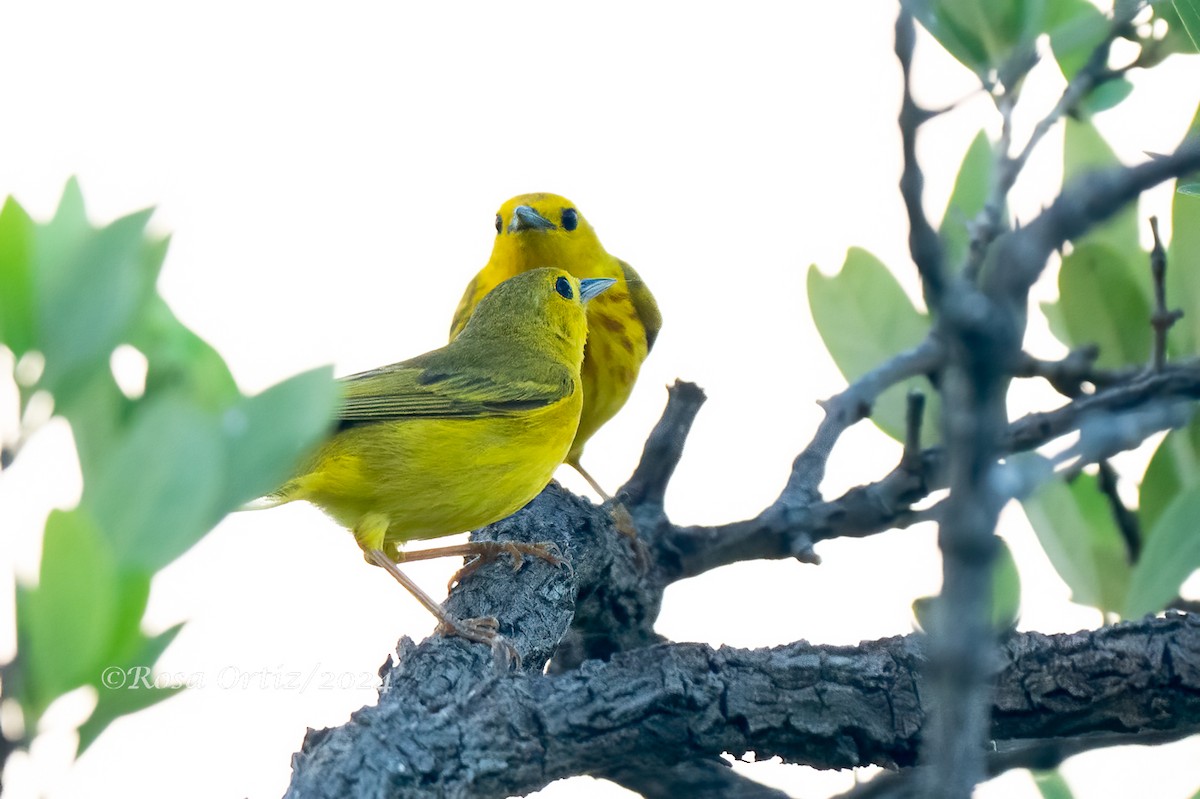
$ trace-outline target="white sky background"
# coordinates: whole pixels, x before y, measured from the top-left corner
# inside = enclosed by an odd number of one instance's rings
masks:
[[[821,419],[815,402],[844,386],[811,324],[803,284],[810,263],[835,272],[849,245],[865,246],[893,266],[916,295],[897,183],[899,75],[891,47],[894,3],[592,4],[279,3],[13,2],[0,6],[0,189],[45,218],[69,176],[78,175],[95,221],[156,204],[155,228],[174,235],[160,287],[179,316],[223,353],[244,390],[256,391],[303,369],[332,362],[342,374],[396,361],[442,345],[461,290],[490,253],[495,208],[517,192],[552,191],[573,198],[611,252],[633,263],[656,293],[666,323],[631,402],[589,445],[584,462],[604,485],[616,488],[628,474],[676,376],[700,383],[708,395],[669,493],[668,510],[679,523],[717,523],[751,516],[778,495],[791,461]],[[11,796],[279,796],[306,727],[336,725],[374,698],[375,672],[401,633],[423,638],[434,623],[390,578],[364,564],[349,534],[311,508],[297,506],[232,517],[155,581],[149,614],[155,632],[185,618],[189,623],[161,661],[161,671],[205,685],[112,726],[70,772],[65,772],[67,737],[50,733],[31,759],[11,763]],[[750,647],[805,640],[842,644],[911,631],[911,598],[937,591],[940,565],[931,528],[819,545],[824,566],[779,562],[741,564],[671,587],[657,629],[671,638]],[[75,497],[77,476],[64,464],[69,438],[60,427],[41,434],[1,482],[0,574],[35,574],[43,514]],[[1128,161],[1173,147],[1195,109],[1200,63],[1174,58],[1099,123]],[[1195,742],[1158,750],[1079,757],[1065,768],[1080,797],[1133,795],[1153,781],[1161,798],[1190,796],[1200,782]],[[1025,582],[1024,628],[1054,632],[1099,624],[1098,614],[1072,605],[1017,511],[1002,519]],[[930,214],[939,219],[962,153],[980,125],[997,123],[986,100],[976,97],[922,132]],[[867,424],[844,435],[824,486],[827,496],[878,477],[894,466],[899,449]],[[923,38],[916,77],[922,101],[940,106],[971,94],[974,78]],[[804,796],[822,796],[851,786],[853,775],[777,766],[747,766],[747,773]],[[1058,136],[1051,136],[1018,187],[1018,217],[1032,217],[1058,180]],[[611,784],[577,780],[546,789],[545,797],[628,795]],[[1015,772],[979,790],[980,797],[1037,796],[1029,777]],[[446,562],[405,567],[437,596],[457,564]],[[13,652],[11,586],[0,585],[0,661]],[[1055,66],[1042,64],[1049,91],[1027,98],[1044,110],[1060,90]],[[1039,318],[1031,326],[1031,345],[1044,356],[1058,353]],[[62,730],[79,719],[79,703],[67,702],[47,720]],[[1021,411],[1054,398],[1036,391],[1018,400]],[[562,482],[583,492],[579,478],[564,469]],[[1152,209],[1168,217],[1165,191]]]

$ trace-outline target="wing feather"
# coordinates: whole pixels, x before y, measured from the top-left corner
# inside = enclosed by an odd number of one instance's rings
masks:
[[[648,350],[652,349],[662,324],[661,313],[653,296],[649,289],[632,266],[622,260],[618,259],[635,309],[641,322],[645,329]]]
[[[500,377],[501,370],[487,371],[476,368],[440,369],[436,363],[421,363],[423,357],[410,361],[342,378],[343,402],[338,418],[340,428],[375,422],[412,418],[475,418],[507,415],[549,406],[569,396],[574,389],[574,381],[568,368],[544,363],[539,379],[506,380]]]

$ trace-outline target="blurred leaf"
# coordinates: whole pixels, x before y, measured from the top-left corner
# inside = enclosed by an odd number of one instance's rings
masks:
[[[970,145],[960,167],[939,231],[943,244],[946,265],[953,269],[965,263],[969,251],[970,241],[969,225],[984,208],[994,180],[991,146],[984,131],[980,131]]]
[[[1174,0],[1174,8],[1184,28],[1195,47],[1200,48],[1200,0]]]
[[[1073,799],[1074,795],[1061,772],[1056,770],[1031,771],[1031,775],[1043,799]]]
[[[917,0],[908,4],[917,20],[960,62],[979,74],[1003,64],[1019,44],[1031,41],[1043,27],[1043,0]]]
[[[1200,486],[1193,486],[1178,494],[1163,511],[1150,535],[1135,567],[1122,613],[1125,618],[1134,618],[1161,610],[1178,594],[1180,586],[1200,565],[1200,535],[1197,531],[1196,521],[1200,516]]]
[[[204,409],[215,412],[222,411],[241,398],[238,388],[225,362],[213,348],[179,321],[161,297],[155,296],[145,305],[142,315],[132,332],[131,342],[148,360],[146,391],[148,395],[174,390],[186,393]]]
[[[90,371],[86,378],[81,380],[63,401],[56,400],[55,413],[67,419],[70,424],[81,471],[85,478],[96,470],[110,455],[122,432],[122,427],[135,405],[119,389],[109,369]]]
[[[17,358],[35,347],[35,330],[32,253],[34,230],[34,223],[22,207],[10,197],[0,210],[0,343],[8,347]]]
[[[145,637],[141,631],[141,621],[145,612],[149,596],[152,574],[135,570],[125,570],[120,573],[117,589],[112,631],[108,638],[109,645],[104,658],[105,665],[124,662],[135,656],[144,645]]]
[[[1200,195],[1200,183],[1186,183],[1178,186],[1176,190],[1178,193],[1191,196],[1196,196]]]
[[[38,586],[18,591],[18,625],[23,628],[19,640],[26,721],[31,727],[55,698],[87,683],[100,668],[109,646],[117,592],[117,573],[112,553],[95,525],[85,512],[77,509],[69,512],[53,510],[46,523]]]
[[[1175,53],[1192,54],[1197,53],[1197,46],[1187,32],[1175,7],[1172,2],[1156,2],[1151,4],[1153,12],[1152,21],[1161,20],[1167,24],[1167,31],[1159,42],[1150,44],[1148,49],[1144,45],[1142,59],[1148,68],[1155,66],[1168,56]],[[1155,58],[1146,59],[1147,49],[1153,50]]]
[[[1098,489],[1094,477],[1084,474],[1069,484],[1059,480],[1048,481],[1039,492],[1024,500],[1022,505],[1050,561],[1071,590],[1073,601],[1115,613],[1123,606],[1131,571],[1125,546],[1112,518],[1108,501]]]
[[[1059,305],[1069,336],[1067,343],[1077,346],[1095,343],[1101,346],[1097,366],[1108,368],[1143,363],[1148,360],[1152,339],[1149,302],[1131,276],[1131,269],[1121,259],[1121,255],[1106,245],[1094,242],[1080,245],[1063,258],[1059,276]]]
[[[1106,39],[1111,24],[1102,12],[1088,0],[1048,0],[1046,26],[1049,35],[1052,52],[1065,78],[1070,81],[1088,61],[1096,47]]]
[[[1050,331],[1062,343],[1069,344],[1072,338],[1060,301],[1042,302],[1038,304],[1046,318]]]
[[[180,692],[181,687],[163,685],[153,672],[153,666],[167,646],[173,641],[183,625],[178,624],[160,634],[149,638],[139,635],[136,649],[127,659],[110,663],[95,675],[93,684],[97,691],[97,704],[89,718],[79,729],[77,756],[85,751],[112,721],[120,717],[149,707]]]
[[[1148,257],[1139,244],[1139,223],[1137,213],[1137,202],[1129,204],[1106,222],[1094,228],[1073,243],[1077,246],[1087,243],[1104,243],[1117,252],[1148,300],[1152,295]],[[1091,122],[1067,118],[1064,148],[1063,182],[1064,188],[1086,173],[1118,166],[1120,162],[1110,146]]]
[[[1185,316],[1172,328],[1168,337],[1168,352],[1174,355],[1193,355],[1200,351],[1200,196],[1177,191],[1172,195],[1171,240],[1167,249],[1166,292],[1168,307],[1185,309]],[[1188,137],[1200,135],[1200,108],[1189,126]],[[1187,184],[1187,179],[1181,179],[1181,183]]]
[[[143,211],[119,219],[106,227],[94,230],[87,222],[76,182],[70,181],[55,218],[35,231],[35,270],[38,328],[37,344],[47,360],[41,384],[61,399],[72,389],[77,370],[108,368],[108,358],[134,319],[138,307],[151,295],[157,275],[157,264],[147,261],[143,235],[152,210]]]
[[[841,271],[827,278],[814,266],[809,267],[807,290],[813,320],[836,364],[848,381],[853,381],[897,354],[918,345],[929,332],[928,317],[916,309],[887,267],[867,251],[857,247],[849,249]],[[929,443],[937,440],[939,412],[936,394],[931,393],[925,378],[912,378],[885,391],[874,405],[871,418],[885,433],[901,442],[905,435],[906,395],[911,388],[927,394],[922,441]]]
[[[1133,84],[1123,77],[1104,82],[1087,95],[1082,104],[1082,109],[1089,114],[1096,114],[1114,107],[1127,98],[1133,90]]]
[[[246,398],[222,415],[221,428],[229,456],[226,466],[222,507],[230,510],[277,487],[293,473],[298,460],[330,432],[340,393],[330,367],[323,367],[297,375],[270,388],[256,396]]]
[[[1011,631],[1015,628],[1020,615],[1021,593],[1020,577],[1010,548],[1002,537],[998,537],[998,547],[993,568],[992,624],[995,629],[1003,631]]]
[[[952,56],[969,69],[978,74],[985,74],[989,66],[987,49],[982,41],[974,32],[970,26],[962,27],[954,16],[945,13],[943,9],[948,0],[915,0],[908,5],[915,18]]]
[[[1200,419],[1194,419],[1185,429],[1170,431],[1159,445],[1149,463],[1140,485],[1138,515],[1144,537],[1157,527],[1158,520],[1168,504],[1184,489],[1200,484]]]
[[[175,395],[143,402],[131,427],[96,471],[86,475],[81,506],[88,508],[108,536],[121,567],[156,572],[192,546],[221,517],[218,509],[223,461],[220,445],[221,434],[212,416],[201,411],[191,403]]]

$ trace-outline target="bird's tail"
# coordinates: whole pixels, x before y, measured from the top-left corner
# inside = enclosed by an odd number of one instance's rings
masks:
[[[235,510],[240,511],[249,511],[262,510],[277,507],[291,501],[291,498],[280,494],[271,494],[249,501]]]

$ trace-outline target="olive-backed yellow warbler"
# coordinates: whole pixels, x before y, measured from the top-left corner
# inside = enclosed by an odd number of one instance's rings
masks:
[[[567,455],[577,432],[583,400],[581,371],[587,328],[584,304],[616,282],[606,278],[580,280],[563,269],[542,268],[505,280],[475,307],[460,334],[446,346],[399,363],[342,378],[343,397],[335,430],[288,482],[255,506],[268,507],[296,500],[309,500],[352,531],[367,560],[386,569],[440,619],[443,629],[481,642],[494,640],[494,624],[484,620],[455,621],[396,567],[397,562],[449,555],[495,556],[500,551],[549,557],[544,547],[472,543],[405,553],[401,547],[408,540],[433,538],[480,527],[510,515],[538,495]]]
[[[451,340],[464,331],[471,313],[484,296],[514,275],[552,264],[579,278],[611,278],[617,284],[586,307],[589,331],[582,370],[583,384],[583,408],[578,431],[566,459],[605,499],[607,495],[579,463],[585,442],[624,405],[632,390],[641,365],[653,345],[661,325],[661,316],[654,297],[635,270],[628,264],[606,252],[591,225],[569,200],[555,194],[537,193],[517,196],[504,203],[495,217],[496,237],[489,261],[467,286],[451,325]]]

